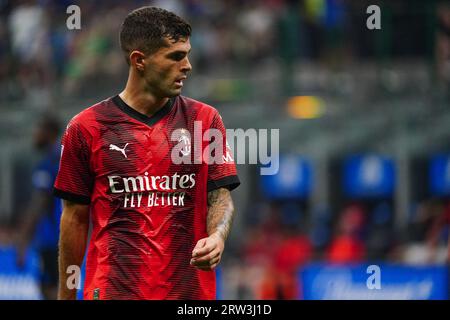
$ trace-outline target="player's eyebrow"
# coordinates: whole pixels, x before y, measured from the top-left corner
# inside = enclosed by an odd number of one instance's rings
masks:
[[[188,51],[182,50],[178,50],[167,53],[166,55],[168,58],[175,59],[175,60],[184,58],[187,55],[191,52],[191,47]]]
[[[191,48],[190,47],[188,51],[184,50],[178,50],[169,52],[168,55],[173,54],[189,54],[191,52]]]

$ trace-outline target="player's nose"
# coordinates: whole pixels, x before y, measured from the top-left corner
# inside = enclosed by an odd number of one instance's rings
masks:
[[[186,56],[184,63],[182,67],[182,71],[185,73],[187,73],[191,71],[192,69],[192,65],[191,65],[189,60]]]

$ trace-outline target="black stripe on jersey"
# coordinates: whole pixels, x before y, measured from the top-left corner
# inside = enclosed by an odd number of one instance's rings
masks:
[[[230,191],[234,189],[240,185],[240,181],[237,175],[232,175],[234,176],[227,176],[223,178],[216,180],[209,180],[207,184],[207,191],[209,192],[223,187],[229,189]]]
[[[53,188],[53,195],[62,199],[81,204],[90,204],[90,197],[79,195],[73,193],[60,190],[56,188]]]
[[[139,112],[131,107],[123,101],[119,95],[117,95],[112,98],[113,103],[120,109],[131,117],[148,125],[151,126],[155,124],[171,111],[174,104],[176,98],[170,98],[166,104],[153,115],[149,117]]]

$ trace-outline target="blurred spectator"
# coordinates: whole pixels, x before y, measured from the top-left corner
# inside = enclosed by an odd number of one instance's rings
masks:
[[[277,249],[274,259],[274,269],[276,273],[274,279],[272,290],[272,294],[276,291],[276,295],[271,296],[269,292],[268,293],[269,286],[266,285],[263,289],[263,299],[286,299],[290,300],[299,298],[301,294],[298,279],[298,271],[309,262],[312,256],[312,246],[309,239],[293,227],[287,229],[284,238]]]
[[[296,279],[291,277],[290,275],[283,272],[280,272],[272,267],[268,266],[265,270],[266,271],[262,279],[260,291],[260,295],[256,298],[267,300],[290,300],[298,298],[298,287]]]
[[[337,232],[335,236],[332,240],[327,250],[326,260],[332,263],[358,263],[364,261],[366,254],[366,246],[361,237],[361,236],[365,222],[365,213],[360,205],[349,205],[343,212],[337,224]]]
[[[46,299],[56,299],[58,276],[58,255],[59,223],[62,210],[61,201],[52,195],[53,186],[59,167],[59,162],[61,151],[59,140],[60,126],[59,121],[51,115],[45,115],[38,123],[34,135],[34,145],[37,150],[44,153],[44,157],[38,164],[34,170],[32,177],[33,190],[31,195],[31,199],[22,220],[17,237],[19,251],[18,260],[18,264],[23,264],[28,249],[31,245],[39,251],[43,265],[42,291]]]
[[[418,209],[411,226],[413,237],[410,242],[404,249],[403,256],[403,262],[411,264],[425,265],[428,264],[446,264],[448,257],[448,245],[450,222],[450,204],[436,199],[431,199],[421,204]]]
[[[254,62],[268,56],[272,49],[275,39],[273,34],[275,23],[274,19],[275,17],[268,6],[261,2],[257,1],[250,1],[247,5],[242,8],[242,12],[237,19],[237,24],[241,31],[240,33],[243,38],[240,43],[248,47],[242,47],[243,51],[239,53],[241,56],[245,55],[248,61]],[[245,41],[244,39],[247,39],[251,41]]]
[[[297,206],[289,204],[281,206],[272,205],[272,211],[265,221],[258,225],[250,228],[251,232],[243,251],[245,264],[251,266],[262,266],[259,284],[253,287],[255,298],[260,299],[297,299],[300,294],[300,290],[297,280],[297,271],[304,265],[309,262],[312,256],[312,246],[309,240],[300,229],[300,220],[298,217],[301,213]]]
[[[450,221],[450,203],[446,203],[441,207],[439,212],[436,212],[436,216],[434,217],[428,230],[426,236],[426,244],[430,249],[431,253],[430,260],[431,258],[431,263],[435,262],[439,262],[439,252],[441,249],[443,253],[442,262],[446,261],[445,260],[444,255],[445,249],[448,244],[447,241],[449,237]]]
[[[12,45],[13,52],[21,63],[27,64],[32,62],[41,63],[48,59],[47,51],[41,49],[48,49],[48,43],[46,42],[46,38],[48,30],[46,14],[43,8],[38,5],[35,1],[30,0],[28,1],[21,1],[21,4],[13,9],[9,18],[9,30],[11,31]]]
[[[272,206],[272,209],[267,217],[259,224],[254,226],[250,226],[248,231],[249,235],[242,249],[244,261],[249,264],[259,264],[266,265],[272,262],[277,249],[282,238],[282,229],[280,213],[276,207]]]
[[[11,50],[15,60],[16,71],[21,92],[33,94],[35,89],[41,91],[47,90],[51,80],[52,75],[51,58],[49,39],[49,32],[48,17],[46,11],[36,1],[30,0],[21,0],[19,5],[13,8],[8,20],[11,42]]]
[[[294,230],[290,231],[287,231],[284,238],[281,242],[277,249],[274,259],[274,264],[277,270],[290,274],[295,274],[296,271],[310,260],[312,253],[311,243],[307,237],[299,233]]]

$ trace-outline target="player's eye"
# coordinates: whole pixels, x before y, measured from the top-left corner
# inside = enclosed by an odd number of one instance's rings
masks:
[[[169,58],[176,61],[181,61],[186,55],[186,53],[182,52],[175,52],[171,54],[169,54]]]

